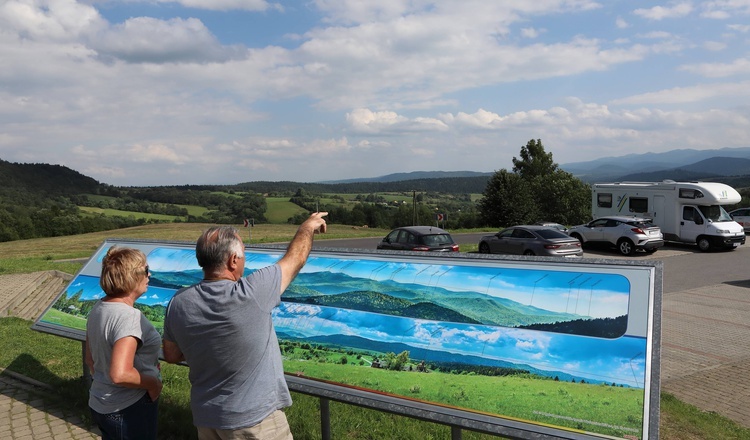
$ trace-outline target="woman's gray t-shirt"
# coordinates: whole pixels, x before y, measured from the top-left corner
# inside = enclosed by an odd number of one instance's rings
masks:
[[[154,327],[139,310],[123,303],[115,302],[98,301],[91,310],[87,319],[87,337],[94,362],[93,382],[89,392],[89,406],[95,411],[101,414],[106,414],[122,410],[136,402],[148,391],[144,389],[128,388],[112,384],[109,373],[113,347],[116,341],[125,337],[136,337],[138,344],[134,359],[134,368],[144,375],[160,377],[159,364],[159,352],[161,345],[161,337]]]

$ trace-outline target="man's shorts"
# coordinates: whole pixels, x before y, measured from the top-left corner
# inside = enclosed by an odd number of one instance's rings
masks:
[[[293,439],[287,419],[283,411],[276,410],[256,425],[249,427],[232,430],[226,430],[201,427],[197,427],[198,435],[199,440],[291,440]]]

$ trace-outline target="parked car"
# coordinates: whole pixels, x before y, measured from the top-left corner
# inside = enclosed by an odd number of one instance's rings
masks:
[[[438,227],[426,226],[412,226],[397,228],[393,230],[377,245],[377,249],[400,250],[423,251],[452,252],[459,252],[459,247],[448,232]]]
[[[650,253],[655,251],[664,245],[663,235],[660,228],[652,223],[650,219],[639,217],[617,216],[609,216],[596,219],[587,224],[571,227],[568,232],[570,236],[577,239],[583,244],[597,244],[614,245],[621,254],[630,255],[637,250],[643,250]]]
[[[536,225],[518,225],[501,230],[496,234],[482,237],[479,243],[479,253],[494,253],[524,255],[576,257],[582,257],[583,253],[582,246],[579,241],[552,227]]]
[[[732,218],[736,222],[743,226],[745,233],[750,232],[750,207],[746,208],[740,208],[732,211],[728,213]]]
[[[568,229],[567,227],[561,224],[553,222],[544,221],[540,221],[535,223],[535,225],[538,225],[553,228],[558,230],[564,233],[567,233]]]

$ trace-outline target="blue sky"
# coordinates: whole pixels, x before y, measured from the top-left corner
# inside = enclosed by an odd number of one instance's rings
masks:
[[[346,0],[279,1],[251,0],[2,0],[0,8],[0,159],[14,162],[62,164],[111,185],[228,184],[259,180],[318,181],[378,176],[398,172],[441,170],[493,171],[507,169],[529,139],[540,139],[558,164],[637,153],[750,146],[750,0],[673,1],[511,0],[498,1]]]

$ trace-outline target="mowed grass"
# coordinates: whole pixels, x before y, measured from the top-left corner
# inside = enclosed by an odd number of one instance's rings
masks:
[[[138,212],[130,211],[126,211],[108,208],[104,208],[80,206],[79,208],[83,213],[98,214],[102,214],[106,216],[132,217],[137,219],[142,218],[148,220],[168,221],[170,222],[183,217],[170,215]]]
[[[288,219],[298,214],[301,214],[307,212],[305,209],[289,201],[289,197],[267,197],[266,199],[267,209],[265,215],[269,223],[279,224],[283,224],[287,223]]]
[[[21,240],[0,243],[0,274],[25,273],[42,270],[59,270],[73,275],[81,268],[81,261],[66,261],[89,258],[106,239],[128,239],[194,243],[203,231],[213,225],[200,223],[161,223],[78,235]],[[241,225],[235,225],[247,244],[287,243],[293,238],[298,226],[287,224],[260,224],[250,228],[245,228]],[[385,236],[389,231],[375,228],[354,228],[350,226],[330,224],[326,234],[316,235],[316,241],[329,239],[379,237]]]

